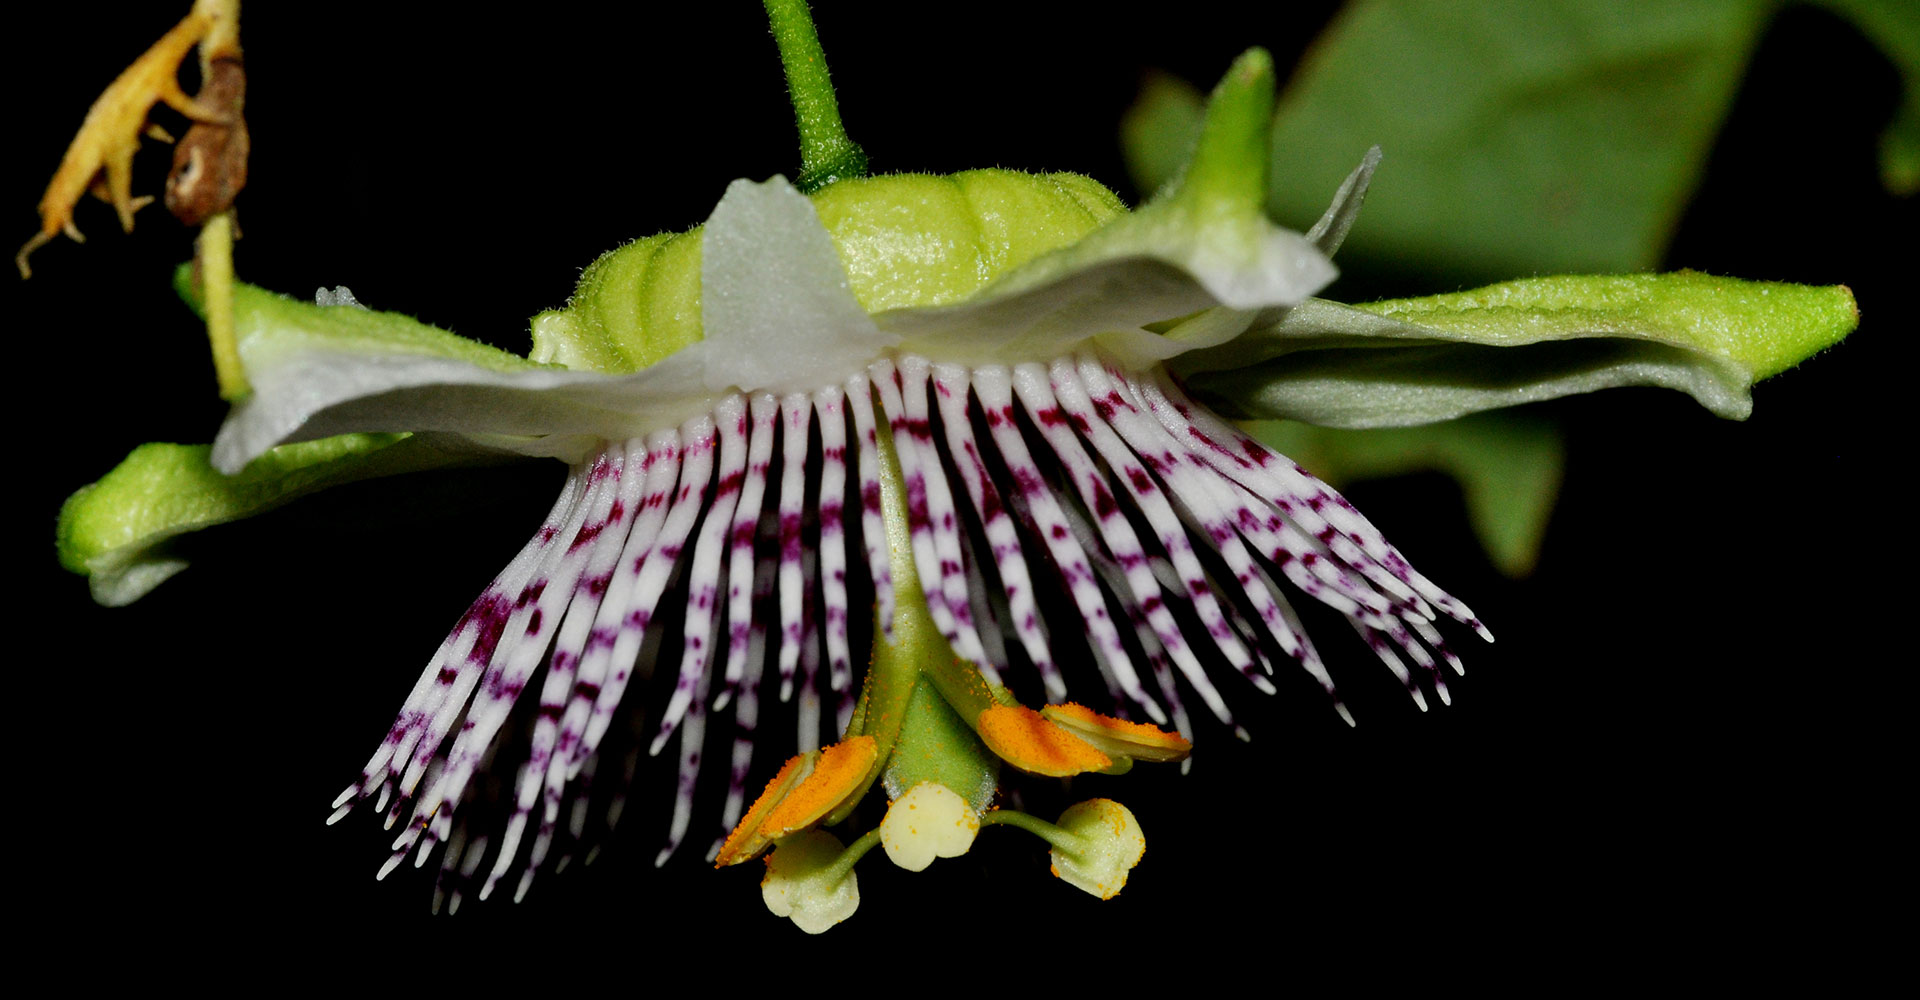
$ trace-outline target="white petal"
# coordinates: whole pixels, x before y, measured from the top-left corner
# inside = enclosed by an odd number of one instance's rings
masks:
[[[289,337],[302,343],[269,342],[253,353],[244,341],[241,350],[254,391],[230,413],[214,442],[213,465],[230,474],[272,446],[376,428],[455,433],[484,448],[577,460],[601,441],[631,439],[710,410],[717,395],[706,392],[700,360],[678,355],[642,372],[618,377],[550,369],[515,372],[497,371],[461,360],[424,354],[374,353],[332,347],[321,340]]]
[[[779,175],[763,183],[734,180],[705,225],[701,262],[703,342],[688,349],[703,351],[707,360],[705,382],[709,389],[769,390],[776,393],[809,392],[840,381],[897,343],[899,338],[881,333],[854,297],[836,248],[810,202]]]
[[[903,348],[947,361],[979,365],[1049,359],[1071,353],[1078,344],[1103,335],[1102,345],[1150,361],[1218,343],[1245,329],[1245,320],[1233,315],[1201,325],[1192,343],[1143,332],[1144,325],[1188,318],[1223,305],[1232,313],[1299,304],[1338,273],[1330,261],[1308,240],[1258,217],[1198,220],[1175,205],[1153,206],[1120,218],[1076,244],[1040,258],[1007,275],[964,303],[946,307],[887,311],[874,317],[881,330],[900,335]],[[1168,342],[1165,348],[1127,347],[1142,337]]]

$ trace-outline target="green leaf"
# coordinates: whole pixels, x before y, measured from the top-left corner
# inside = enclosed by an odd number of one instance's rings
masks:
[[[1510,409],[1416,427],[1349,430],[1318,427],[1297,422],[1257,421],[1246,427],[1254,436],[1338,488],[1352,482],[1426,471],[1442,472],[1459,482],[1475,535],[1496,566],[1510,577],[1526,577],[1535,566],[1564,470],[1564,442],[1554,421],[1524,410]]]
[[[1911,196],[1920,189],[1920,6],[1909,0],[1823,0],[1825,6],[1851,20],[1899,68],[1903,83],[1902,103],[1880,141],[1880,156],[1883,185],[1896,195]]]
[[[1626,8],[1610,0],[1554,0],[1524,4],[1462,4],[1433,0],[1362,0],[1351,5],[1317,44],[1281,99],[1274,135],[1273,207],[1279,218],[1303,223],[1319,211],[1318,200],[1369,145],[1381,144],[1389,162],[1347,253],[1368,259],[1437,262],[1457,274],[1483,279],[1518,274],[1643,270],[1657,265],[1773,5],[1759,0],[1650,0]]]
[[[1194,86],[1169,74],[1154,72],[1147,76],[1139,96],[1123,117],[1121,124],[1122,148],[1129,174],[1136,188],[1147,195],[1156,192],[1176,175],[1200,130],[1205,104],[1204,95]]]
[[[61,508],[57,532],[58,557],[68,570],[86,575],[95,600],[105,606],[130,604],[188,565],[185,559],[169,550],[168,543],[180,535],[262,513],[310,492],[358,480],[472,461],[405,435],[353,434],[276,448],[254,460],[236,475],[225,476],[210,465],[211,446],[155,443],[140,446],[104,478],[75,492]]]
[[[1668,275],[1574,276],[1520,280],[1447,295],[1347,306],[1315,298],[1228,344],[1182,356],[1173,363],[1194,390],[1211,398],[1223,411],[1256,418],[1293,419],[1334,427],[1406,426],[1445,420],[1473,412],[1617,386],[1656,385],[1686,391],[1718,415],[1743,420],[1751,410],[1750,384],[1785,370],[1845,336],[1858,324],[1858,313],[1849,289],[1744,281],[1683,272]]]

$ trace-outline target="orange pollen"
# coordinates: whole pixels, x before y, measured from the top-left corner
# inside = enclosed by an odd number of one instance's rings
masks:
[[[1103,730],[1129,742],[1181,750],[1190,750],[1191,743],[1179,734],[1165,732],[1150,724],[1139,723],[1103,715],[1079,704],[1070,702],[1049,707],[1049,713],[1067,717],[1094,729]]]
[[[1039,713],[1024,706],[995,705],[982,713],[976,727],[981,738],[994,753],[1023,770],[1047,776],[1064,776],[1090,771],[1103,770],[1113,765],[1111,758],[1083,740],[1047,720]]]
[[[800,772],[807,759],[807,755],[799,755],[789,759],[768,783],[743,818],[729,834],[716,858],[716,867],[723,867],[746,859],[763,847],[765,838],[755,837],[768,815],[782,800],[789,788],[798,781]]]
[[[877,743],[873,737],[863,735],[847,739],[823,749],[809,774],[772,809],[763,824],[767,832],[776,838],[814,823],[838,805],[863,782],[878,756]]]

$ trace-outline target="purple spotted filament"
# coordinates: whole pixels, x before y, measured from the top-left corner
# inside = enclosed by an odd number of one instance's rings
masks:
[[[881,507],[879,421],[887,422],[905,488],[912,552],[931,618],[954,651],[996,683],[1036,687],[1053,703],[1068,698],[1070,672],[1100,679],[1114,708],[1192,733],[1191,699],[1224,726],[1239,728],[1217,681],[1272,692],[1276,660],[1297,662],[1347,714],[1286,593],[1301,593],[1341,613],[1424,709],[1424,686],[1447,700],[1441,661],[1461,669],[1435,623],[1443,615],[1491,637],[1469,610],[1425,579],[1339,494],[1192,401],[1162,369],[1132,373],[1089,353],[1041,364],[966,367],[903,354],[813,394],[734,394],[680,427],[605,446],[574,468],[545,523],[441,643],[362,775],[337,798],[331,823],[368,798],[398,833],[383,876],[412,855],[419,867],[441,848],[441,881],[456,905],[464,882],[478,879],[482,899],[515,872],[518,899],[539,870],[581,835],[598,758],[616,721],[652,707],[660,721],[634,745],[657,755],[677,742],[678,783],[662,864],[688,837],[711,713],[732,717],[727,794],[713,844],[741,818],[763,697],[797,704],[801,751],[844,729],[854,707],[857,627],[871,615],[887,630],[895,607]],[[469,829],[470,795],[488,772],[502,779],[504,826]],[[516,703],[537,697],[523,760],[497,760]],[[662,706],[638,706],[626,697],[638,669],[673,678]],[[599,808],[618,816],[621,793]]]

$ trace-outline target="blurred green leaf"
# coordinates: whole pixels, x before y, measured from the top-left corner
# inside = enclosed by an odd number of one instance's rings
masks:
[[[1205,95],[1196,87],[1167,73],[1155,72],[1148,75],[1138,98],[1122,118],[1121,127],[1123,153],[1129,173],[1142,197],[1154,193],[1176,174],[1199,133],[1205,106]]]
[[[1628,6],[1606,0],[1543,0],[1526,4],[1478,5],[1425,0],[1358,0],[1321,36],[1281,97],[1274,136],[1272,210],[1282,222],[1304,227],[1351,163],[1374,143],[1383,146],[1388,161],[1349,253],[1462,280],[1486,280],[1525,274],[1646,270],[1658,265],[1767,23],[1780,6],[1772,0],[1648,0]],[[1882,176],[1889,190],[1908,196],[1920,187],[1920,5],[1907,0],[1824,0],[1824,6],[1854,23],[1902,71],[1905,100],[1881,141]],[[1141,192],[1153,191],[1169,177],[1196,131],[1202,96],[1182,81],[1156,74],[1122,124],[1128,166]]]
[[[1920,190],[1920,4],[1909,0],[1824,0],[1824,6],[1852,21],[1899,69],[1903,83],[1903,101],[1880,141],[1882,181],[1890,192],[1907,197]]]
[[[1651,0],[1626,6],[1609,0],[1576,0],[1492,5],[1413,0],[1365,0],[1351,5],[1316,44],[1282,98],[1275,133],[1273,208],[1287,222],[1312,220],[1325,193],[1368,145],[1381,144],[1388,158],[1348,252],[1352,255],[1420,262],[1466,277],[1643,270],[1656,266],[1728,108],[1771,5],[1755,0]]]
[[[1459,482],[1475,535],[1498,569],[1512,577],[1525,577],[1534,568],[1563,475],[1564,443],[1555,423],[1528,411],[1508,409],[1425,426],[1361,431],[1324,428],[1293,421],[1256,421],[1246,426],[1257,439],[1289,456],[1317,476],[1338,487],[1354,481],[1429,471],[1444,473]]]

